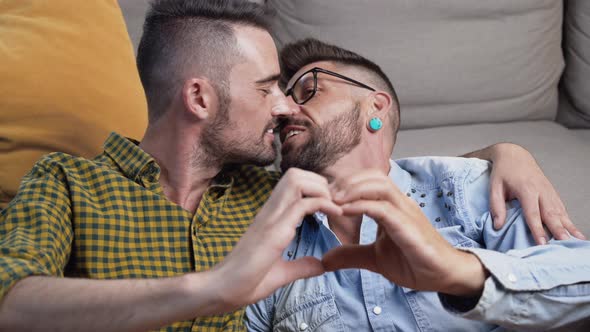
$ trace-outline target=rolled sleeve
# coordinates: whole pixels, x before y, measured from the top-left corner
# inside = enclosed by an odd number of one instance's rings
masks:
[[[63,272],[69,258],[73,236],[71,224],[71,212],[67,187],[59,177],[56,170],[48,171],[45,166],[41,163],[36,165],[28,175],[24,178],[18,193],[14,200],[5,209],[0,212],[0,298],[4,297],[11,287],[20,280],[31,275],[48,275],[63,276]]]

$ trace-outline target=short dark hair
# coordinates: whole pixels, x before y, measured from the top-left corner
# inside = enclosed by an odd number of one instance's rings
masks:
[[[150,122],[156,120],[162,115],[187,76],[196,74],[209,78],[222,97],[229,94],[229,74],[234,64],[238,61],[240,56],[234,31],[233,25],[251,26],[269,31],[268,11],[266,7],[246,0],[209,0],[205,1],[185,0],[155,0],[151,4],[145,20],[142,37],[137,52],[137,67],[147,98]]]
[[[280,86],[285,89],[288,82],[300,69],[309,64],[322,61],[329,61],[364,69],[373,79],[377,83],[379,88],[391,94],[392,98],[397,110],[396,114],[392,118],[392,126],[394,133],[394,140],[399,126],[399,111],[400,107],[398,98],[394,87],[390,80],[378,65],[364,57],[358,54],[334,45],[329,44],[313,38],[307,38],[284,46],[280,53],[281,75],[279,82]]]

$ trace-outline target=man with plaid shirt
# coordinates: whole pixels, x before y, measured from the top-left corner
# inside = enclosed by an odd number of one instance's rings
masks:
[[[320,210],[334,214],[341,214],[341,208],[332,202],[325,179],[316,174],[299,170],[290,171],[281,177],[260,167],[275,160],[274,133],[277,118],[298,112],[297,106],[288,102],[278,85],[279,67],[275,46],[269,34],[263,7],[242,1],[181,1],[164,0],[155,2],[147,16],[137,61],[149,108],[149,125],[141,144],[114,133],[106,140],[103,153],[91,161],[56,152],[42,158],[23,180],[18,195],[0,215],[0,329],[21,330],[144,330],[161,328],[165,330],[243,330],[243,306],[268,296],[277,288],[296,279],[319,275],[325,271],[320,261],[311,257],[289,262],[282,260],[281,253],[293,237],[297,225],[305,215]]]

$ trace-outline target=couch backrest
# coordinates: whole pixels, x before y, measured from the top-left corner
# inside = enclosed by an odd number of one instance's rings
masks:
[[[590,128],[590,1],[586,0],[566,0],[565,5],[564,40],[563,46],[566,62],[566,66],[561,85],[562,90],[560,110],[558,120],[562,123],[570,127],[583,128],[581,127]]]
[[[367,1],[345,0],[267,0],[268,5],[278,11],[274,23],[275,38],[279,47],[296,39],[312,36],[355,50],[380,64],[391,77],[397,87],[403,106],[402,128],[419,128],[455,124],[545,119],[555,120],[558,99],[557,86],[564,65],[561,45],[563,29],[566,66],[562,78],[558,121],[572,127],[590,127],[590,0],[565,0],[565,17],[562,0],[477,1],[459,0],[440,2],[421,0],[375,0]],[[148,1],[119,0],[132,40],[137,48]],[[266,0],[251,0],[262,4]]]
[[[504,0],[488,1],[454,0],[449,1],[405,0],[267,0],[268,4],[276,10],[277,14],[274,24],[274,33],[279,46],[297,39],[312,36],[344,47],[362,54],[380,64],[396,86],[402,105],[402,128],[419,128],[444,125],[486,122],[545,119],[553,120],[556,116],[558,96],[557,87],[564,64],[561,47],[563,4],[561,0]]]

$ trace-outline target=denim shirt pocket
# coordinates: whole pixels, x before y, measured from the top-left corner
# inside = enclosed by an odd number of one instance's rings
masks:
[[[295,331],[318,332],[334,332],[345,331],[343,323],[333,295],[329,293],[318,293],[314,292],[300,296],[299,295],[297,303],[282,308],[281,311],[277,312],[273,323],[273,331],[278,332]]]

